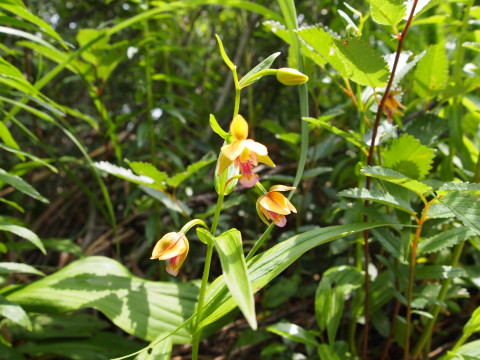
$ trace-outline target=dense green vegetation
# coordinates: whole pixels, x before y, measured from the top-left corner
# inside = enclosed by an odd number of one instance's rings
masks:
[[[356,2],[269,0],[98,1],[0,0],[0,266],[0,359],[319,359],[323,360],[384,359],[480,359],[480,130],[480,7],[471,0],[368,0]]]

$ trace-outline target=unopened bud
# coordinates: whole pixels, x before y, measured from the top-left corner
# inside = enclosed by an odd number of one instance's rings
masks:
[[[308,81],[310,79],[306,75],[293,68],[281,68],[277,70],[276,74],[277,80],[281,83],[285,85],[299,85],[304,83]]]

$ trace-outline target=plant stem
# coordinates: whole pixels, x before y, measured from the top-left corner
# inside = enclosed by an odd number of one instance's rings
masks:
[[[268,237],[270,233],[274,227],[274,225],[272,222],[257,241],[254,246],[247,255],[245,260],[248,262],[254,256],[258,250],[263,244]]]
[[[238,77],[235,67],[233,70],[232,68],[232,74],[234,79],[235,89],[235,98],[234,111],[232,121],[239,113],[240,102],[240,98],[241,90],[239,84]]]
[[[403,30],[399,36],[399,40],[396,51],[395,57],[389,79],[384,93],[382,97],[376,114],[375,121],[372,131],[372,137],[367,160],[367,163],[370,167],[373,163],[373,158],[377,134],[384,107],[394,80],[396,69],[397,68],[405,37],[411,24],[418,0],[414,0],[410,14]],[[369,233],[367,229],[364,233],[365,281],[365,308],[364,313],[365,321],[363,341],[362,359],[367,360],[368,339],[369,325],[369,318],[370,282],[368,269],[369,263],[369,248],[368,241]],[[371,187],[371,177],[366,177],[366,187],[369,191]],[[369,207],[369,201],[365,200],[365,207]],[[364,222],[368,222],[368,216],[364,215]]]
[[[413,351],[412,356],[415,359],[420,353],[426,344],[431,338],[434,326],[437,320],[441,307],[440,305],[434,305],[432,310],[428,311],[432,314],[432,319],[428,319],[428,323],[425,327],[423,332]],[[440,303],[445,299],[446,295],[451,283],[452,279],[443,280],[439,294],[437,298]],[[451,266],[456,266],[458,262],[464,246],[464,241],[456,246],[452,255]]]
[[[411,304],[413,296],[414,273],[415,269],[417,253],[417,248],[424,222],[428,219],[427,214],[429,206],[429,202],[426,202],[421,217],[418,221],[418,226],[416,229],[412,246],[411,253],[410,265],[409,270],[409,279],[407,297],[407,309],[406,318],[405,337],[404,360],[409,360],[410,344],[410,338],[411,316]]]
[[[215,236],[216,229],[218,224],[219,217],[222,207],[224,198],[224,194],[222,193],[220,194],[219,195],[217,201],[216,209],[215,210],[214,217],[210,231],[213,236]]]
[[[199,346],[201,335],[201,329],[197,328],[201,321],[203,309],[203,305],[207,286],[211,262],[213,251],[213,245],[207,245],[207,252],[206,252],[204,269],[197,307],[197,315],[196,320],[194,326],[194,335],[192,341],[192,360],[198,360],[198,354]]]

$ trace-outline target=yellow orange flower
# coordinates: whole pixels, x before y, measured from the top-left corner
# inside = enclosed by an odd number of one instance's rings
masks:
[[[272,167],[276,166],[268,155],[267,149],[264,145],[247,138],[248,134],[248,123],[241,115],[237,115],[233,120],[230,126],[230,132],[234,140],[233,142],[222,147],[218,170],[218,175],[227,169],[230,164],[234,163],[236,167],[240,169],[241,174],[240,183],[246,187],[253,187],[258,181],[258,175],[254,174],[252,170],[260,162]]]
[[[280,227],[285,226],[286,222],[285,216],[292,212],[297,213],[296,209],[286,197],[278,191],[288,191],[295,188],[282,185],[275,185],[270,188],[269,192],[263,195],[258,199],[256,204],[257,212],[262,221],[269,225],[271,220],[276,225]]]
[[[188,254],[189,248],[189,243],[184,233],[178,232],[171,232],[166,234],[158,241],[153,250],[151,259],[167,260],[168,264],[165,271],[174,276],[177,276],[179,270]]]

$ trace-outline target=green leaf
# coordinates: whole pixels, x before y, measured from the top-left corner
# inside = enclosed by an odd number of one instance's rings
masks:
[[[338,136],[342,137],[344,139],[357,147],[363,151],[365,151],[366,146],[365,145],[357,134],[351,132],[347,132],[340,129],[319,118],[317,119],[308,117],[301,119],[311,123],[315,125],[323,128]]]
[[[385,25],[390,25],[393,29],[403,19],[406,14],[406,7],[403,0],[368,0],[369,4],[370,3],[372,19],[377,23]]]
[[[427,52],[418,63],[414,76],[414,84],[413,89],[420,97],[427,98],[431,98],[438,94],[438,92],[446,88],[448,77],[448,60],[444,44],[438,44],[430,47]]]
[[[154,179],[144,175],[139,176],[134,174],[130,169],[123,168],[105,161],[95,162],[92,165],[96,168],[107,173],[128,181],[133,183],[148,186],[150,186],[155,183]]]
[[[307,47],[306,56],[310,53],[310,57],[320,66],[323,66],[326,60],[342,77],[348,77],[348,73],[343,62],[336,51],[335,53],[333,41],[335,37],[332,33],[325,29],[320,25],[300,29],[296,31],[298,35],[308,46],[302,46],[302,54]],[[316,57],[320,57],[321,61],[315,60],[315,56],[312,56],[313,53]]]
[[[164,204],[166,208],[173,211],[188,215],[192,213],[192,209],[191,209],[183,202],[175,198],[171,195],[165,192],[150,187],[144,186],[139,187],[146,193],[159,201]]]
[[[149,347],[148,350],[141,353],[134,359],[137,360],[170,360],[172,351],[172,337],[168,337],[159,343],[154,345],[153,347]]]
[[[5,295],[7,299],[22,306],[30,311],[39,312],[69,312],[85,308],[94,308],[101,312],[120,328],[130,334],[145,340],[153,340],[161,333],[169,332],[175,329],[191,316],[197,299],[198,288],[190,283],[170,283],[145,280],[132,275],[123,265],[107,257],[93,256],[75,261],[53,274],[31,283],[22,288],[17,288]],[[186,329],[181,329],[173,335],[173,343],[189,343],[191,338]]]
[[[23,213],[25,212],[24,208],[23,208],[15,202],[7,200],[3,198],[0,198],[0,202],[1,202],[10,206],[11,206],[20,212]]]
[[[255,310],[255,306],[252,288],[247,272],[247,268],[244,255],[242,243],[241,234],[237,229],[231,229],[215,238],[215,247],[219,255],[225,282],[233,298],[245,317],[251,328],[255,330],[257,325]]]
[[[462,356],[461,360],[475,360],[479,359],[480,355],[480,340],[477,340],[463,345],[459,348],[454,353],[459,355]],[[452,358],[447,358],[450,359]]]
[[[331,346],[327,344],[320,344],[317,349],[320,360],[340,360],[340,359]]]
[[[426,239],[419,243],[417,251],[419,255],[433,253],[452,247],[466,240],[470,237],[476,234],[467,227],[458,227],[440,233],[432,237]]]
[[[365,166],[360,171],[362,175],[369,176],[386,181],[399,185],[415,193],[420,196],[433,189],[431,187],[421,182],[412,179],[394,170],[377,166]]]
[[[204,167],[212,163],[217,159],[210,154],[208,154],[200,160],[192,164],[187,167],[186,171],[179,173],[174,176],[170,178],[166,179],[168,185],[173,187],[177,187],[184,181],[194,174],[199,170]]]
[[[217,34],[215,34],[218,44],[220,53],[221,53],[222,58],[229,69],[233,71],[234,69],[235,71],[236,67],[233,63],[229,58],[225,51],[222,40],[221,39]]]
[[[434,156],[435,150],[421,144],[419,140],[408,134],[403,134],[398,138],[393,140],[387,148],[382,152],[383,160],[383,166],[397,171],[413,179],[422,180],[430,172]],[[408,152],[404,150],[408,148]]]
[[[252,84],[261,78],[255,78],[252,82],[251,80],[252,76],[263,70],[269,69],[276,58],[281,54],[280,52],[276,52],[268,57],[256,66],[245,75],[239,82],[239,87],[243,88]]]
[[[28,316],[22,307],[16,304],[9,301],[2,296],[0,296],[0,316],[8,319],[20,325],[28,330],[32,330],[32,325],[30,320]]]
[[[287,322],[280,322],[275,324],[268,327],[266,330],[279,335],[292,341],[301,343],[307,345],[313,346],[315,347],[320,345],[312,333],[297,325]]]
[[[476,332],[480,331],[480,307],[477,307],[475,311],[473,313],[469,320],[465,325],[463,329],[463,333],[468,336],[472,335]]]
[[[0,8],[2,8],[36,25],[46,33],[58,41],[64,46],[65,45],[61,37],[47,23],[38,17],[32,14],[25,6],[21,1],[9,0],[0,0]]]
[[[334,226],[311,230],[297,235],[279,243],[263,253],[257,255],[247,263],[249,277],[253,287],[254,292],[258,291],[289,266],[307,251],[319,245],[327,243],[336,239],[377,227],[391,225],[388,223],[370,223],[368,224],[353,224]],[[205,317],[199,325],[201,328],[221,318],[235,308],[236,304],[229,294],[224,281],[223,275],[214,281],[208,288],[205,302],[204,311]]]
[[[164,172],[158,170],[153,164],[144,162],[133,162],[127,161],[130,168],[134,171],[136,175],[141,176],[145,176],[150,178],[154,180],[154,184],[155,188],[160,189],[164,189],[165,187],[162,182],[168,178],[168,174]]]
[[[0,222],[0,231],[8,231],[29,241],[33,244],[39,249],[40,249],[43,254],[47,254],[46,253],[45,247],[40,239],[35,233],[28,229],[24,227],[16,225]]]
[[[275,281],[275,283],[270,287],[268,287],[264,293],[263,300],[263,306],[268,309],[278,307],[288,301],[289,299],[298,294],[299,287],[301,280],[300,276],[298,274],[294,274],[294,275],[287,278],[283,277]]]
[[[218,123],[214,115],[212,114],[210,114],[210,118],[209,119],[210,125],[213,131],[225,140],[230,136],[229,133],[225,132]]]
[[[458,277],[466,277],[466,273],[463,269],[456,267],[449,266],[431,265],[424,265],[415,269],[415,274],[416,278],[421,279],[446,279]]]
[[[383,204],[388,205],[411,214],[417,213],[413,209],[409,203],[400,197],[378,191],[373,190],[369,190],[365,188],[355,188],[353,189],[349,189],[343,190],[337,194],[339,196],[360,199],[368,200],[378,202]]]
[[[45,274],[34,267],[33,266],[21,263],[7,262],[0,262],[0,274],[21,273],[27,273],[39,275],[41,276],[45,276]]]
[[[473,230],[478,235],[480,235],[480,199],[467,193],[458,191],[452,191],[443,197],[437,199],[445,206],[466,226]]]
[[[6,146],[12,148],[13,149],[20,149],[19,145],[18,145],[7,126],[2,122],[0,120],[0,138],[6,145]],[[24,156],[18,153],[18,157],[23,161],[26,160]],[[1,144],[0,145],[1,147],[5,146],[5,145]]]
[[[349,79],[358,83],[358,84],[373,87],[382,87],[386,85],[389,77],[389,72],[387,64],[380,54],[375,52],[367,42],[360,38],[348,38],[338,40],[334,39],[333,42],[336,51],[343,63]]]
[[[23,158],[22,162],[23,160],[24,162],[25,158],[29,158],[35,162],[41,164],[51,170],[53,173],[58,174],[58,170],[47,161],[52,161],[50,160],[44,160],[37,157],[22,150],[9,146],[0,143],[0,148],[4,150],[18,155],[19,158]],[[1,129],[1,125],[0,126]]]
[[[443,191],[469,191],[476,192],[480,191],[480,184],[476,183],[472,183],[456,181],[451,181],[453,182],[448,182],[443,184],[438,190]]]
[[[50,202],[44,197],[34,188],[28,183],[18,176],[7,173],[4,169],[0,169],[0,181],[8,184],[12,186],[16,189],[31,197],[44,203]]]

